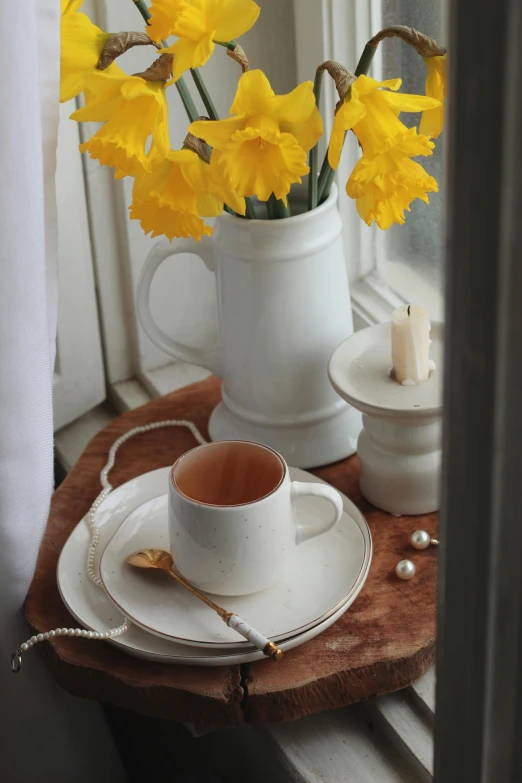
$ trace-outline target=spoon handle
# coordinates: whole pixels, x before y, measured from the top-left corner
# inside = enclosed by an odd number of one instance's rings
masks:
[[[172,569],[166,572],[179,583],[215,611],[227,625],[249,641],[266,656],[278,661],[283,655],[283,651],[278,648],[275,644],[254,629],[237,615],[219,606],[206,596],[200,592],[182,577],[177,574]]]
[[[263,652],[266,656],[276,660],[280,659],[283,655],[283,651],[278,648],[274,643],[270,641],[259,632],[254,629],[236,614],[232,614],[229,618],[226,624],[249,641],[257,648]]]

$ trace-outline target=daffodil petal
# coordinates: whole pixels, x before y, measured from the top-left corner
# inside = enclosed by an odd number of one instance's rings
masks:
[[[211,0],[207,4],[207,11],[209,22],[209,27],[215,31],[215,36],[216,40],[227,41],[237,38],[251,29],[257,20],[261,9],[253,0]]]
[[[331,168],[335,170],[339,164],[346,131],[351,129],[363,119],[367,112],[366,106],[355,96],[342,105],[336,113],[328,148],[328,161]]]
[[[447,55],[428,58],[424,58],[427,68],[427,75],[425,89],[426,95],[439,100],[441,104],[439,107],[429,110],[423,112],[419,129],[421,133],[429,135],[435,138],[439,136],[443,129],[445,114],[445,108],[444,104],[447,91]]]
[[[61,40],[60,63],[61,76],[60,91],[60,101],[65,102],[82,92],[87,74],[95,69],[102,51],[110,36],[92,23],[84,13],[67,13],[61,19]],[[108,70],[114,71],[117,67],[111,65]]]
[[[436,139],[439,136],[443,129],[445,117],[445,109],[444,105],[441,105],[434,109],[425,111],[423,112],[419,128],[419,132]]]
[[[210,58],[215,48],[211,33],[197,41],[193,41],[185,38],[180,38],[171,46],[167,48],[161,49],[161,53],[170,53],[174,55],[173,68],[173,77],[169,84],[176,81],[188,70],[192,68],[198,68],[204,65]]]
[[[402,79],[398,78],[378,81],[363,74],[356,78],[357,79],[352,86],[352,91],[355,90],[358,95],[362,98],[370,94],[380,88],[385,88],[396,92],[400,87],[402,83]]]
[[[306,151],[312,149],[323,134],[323,124],[321,114],[314,104],[311,115],[304,121],[297,123],[285,123],[281,125],[281,130],[290,133],[294,136],[301,147]]]
[[[168,38],[172,34],[175,18],[183,4],[183,0],[152,0],[149,10],[151,14],[149,21],[146,27],[146,31],[150,38],[159,44],[162,39]]]
[[[244,128],[245,124],[245,118],[240,116],[217,121],[194,121],[188,128],[189,132],[198,137],[204,139],[212,148],[222,149],[229,141],[231,137],[235,132]]]
[[[223,211],[223,201],[216,196],[209,193],[201,194],[198,193],[196,200],[196,207],[198,216],[209,218],[219,216]]]
[[[75,13],[83,4],[83,0],[61,0],[61,11],[62,15],[66,15]]]
[[[275,97],[271,111],[272,116],[279,120],[281,124],[292,123],[299,123],[305,121],[311,114],[315,105],[315,97],[313,91],[313,84],[310,80],[300,84],[288,94]]]
[[[391,107],[401,112],[418,112],[436,108],[440,105],[440,101],[430,97],[411,94],[384,92],[380,93],[381,98]]]
[[[89,121],[100,122],[110,120],[119,109],[123,100],[121,93],[122,86],[128,77],[124,73],[112,72],[108,69],[104,71],[96,71],[85,78],[85,90],[86,104],[71,114],[71,119],[81,122]]]
[[[210,163],[210,173],[212,181],[214,184],[214,191],[222,196],[223,202],[233,209],[237,214],[245,215],[246,209],[245,199],[239,195],[230,183],[226,175],[220,160],[221,153],[217,150],[213,150]]]
[[[253,115],[269,113],[276,97],[266,76],[260,69],[248,71],[240,77],[235,97],[229,112],[235,115]]]

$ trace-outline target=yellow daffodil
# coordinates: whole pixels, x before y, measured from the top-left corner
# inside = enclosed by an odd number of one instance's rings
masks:
[[[346,100],[336,113],[328,150],[328,158],[331,168],[336,169],[339,163],[345,132],[350,129],[355,133],[366,156],[378,154],[387,140],[405,132],[407,128],[398,118],[400,111],[415,112],[437,108],[441,104],[435,98],[387,91],[397,91],[401,84],[401,79],[393,79],[380,82],[361,74],[353,84]],[[419,140],[419,149],[423,148],[424,141]],[[421,151],[413,154],[425,154]]]
[[[311,82],[304,82],[287,95],[275,95],[265,75],[259,70],[245,72],[239,80],[237,92],[230,110],[234,116],[224,120],[214,121],[195,121],[189,128],[190,132],[203,139],[215,149],[220,151],[220,162],[233,188],[243,197],[256,195],[265,202],[273,192],[276,198],[285,200],[292,184],[301,181],[301,177],[308,173],[306,154],[316,143],[322,133],[322,120],[316,107]]]
[[[150,10],[152,15],[147,30],[148,35],[157,43],[173,34],[179,40],[162,51],[174,54],[173,74],[174,82],[189,68],[197,68],[205,64],[211,56],[215,47],[214,41],[227,41],[235,39],[249,30],[254,24],[259,16],[260,8],[253,0],[153,0]]]
[[[380,152],[373,156],[363,155],[355,166],[346,186],[346,192],[350,197],[355,199],[358,212],[361,218],[370,226],[375,221],[382,230],[388,229],[393,223],[401,224],[405,223],[404,210],[409,211],[411,202],[417,197],[428,204],[427,192],[438,192],[438,186],[436,180],[426,172],[422,166],[410,158],[419,155],[431,155],[434,145],[427,136],[417,135],[416,128],[409,128],[403,133],[387,140]]]
[[[435,98],[392,92],[400,88],[401,80],[396,79],[379,82],[361,74],[354,83],[346,100],[335,116],[328,152],[329,165],[335,169],[339,163],[345,132],[352,129],[362,146],[363,155],[356,165],[348,181],[346,189],[349,196],[356,199],[358,212],[369,226],[375,221],[381,229],[387,229],[394,223],[404,223],[404,211],[409,209],[410,202],[417,198],[427,202],[427,193],[438,191],[437,181],[410,158],[431,155],[434,145],[426,135],[418,134],[416,128],[408,128],[397,118],[401,111],[413,112],[434,109],[441,104]]]
[[[169,150],[168,113],[164,82],[149,82],[138,76],[127,76],[115,65],[115,70],[98,71],[87,77],[85,85],[85,106],[72,114],[70,118],[80,121],[105,122],[102,128],[80,147],[82,152],[88,151],[92,158],[98,159],[101,164],[116,168],[116,177],[130,175],[136,177],[144,176],[151,170],[153,158],[164,158]],[[149,152],[144,151],[150,135],[152,139]]]
[[[443,55],[423,58],[427,68],[427,75],[425,87],[426,95],[436,99],[440,102],[440,106],[430,109],[424,111],[422,115],[419,132],[435,138],[439,136],[443,129],[445,110],[445,100],[447,93],[447,55]]]
[[[210,164],[205,162],[192,150],[184,149],[177,151],[171,151],[165,160],[157,162],[150,174],[140,180],[136,180],[133,190],[133,200],[130,210],[130,218],[139,220],[145,234],[152,233],[153,237],[163,234],[170,240],[174,237],[194,237],[198,242],[203,234],[209,236],[213,229],[205,223],[201,217],[212,217],[221,214],[225,203],[241,214],[245,215],[245,202],[230,187],[219,164],[218,156],[213,155]]]
[[[64,102],[76,96],[83,91],[86,76],[95,70],[102,51],[111,34],[104,33],[100,28],[93,24],[85,14],[78,12],[78,8],[82,6],[83,0],[61,0],[61,45],[60,64],[61,70],[60,101]],[[114,66],[110,65],[107,71],[114,70]]]

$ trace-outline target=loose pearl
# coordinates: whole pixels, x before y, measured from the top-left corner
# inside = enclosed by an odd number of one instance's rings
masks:
[[[431,542],[431,538],[428,532],[424,530],[416,530],[411,536],[410,540],[413,547],[418,550],[424,550],[429,546]]]
[[[404,580],[408,580],[412,578],[415,574],[416,569],[412,561],[405,559],[399,562],[396,567],[396,573],[399,578]]]

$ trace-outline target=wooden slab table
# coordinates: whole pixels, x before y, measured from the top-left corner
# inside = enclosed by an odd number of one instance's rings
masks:
[[[133,658],[111,645],[62,636],[37,646],[59,683],[73,694],[130,709],[147,715],[190,722],[202,729],[238,725],[245,722],[287,721],[404,688],[424,674],[434,661],[436,590],[436,548],[417,553],[409,544],[409,534],[420,527],[436,534],[436,514],[419,517],[393,517],[368,505],[358,489],[358,460],[356,456],[313,472],[340,490],[358,505],[368,521],[373,536],[374,554],[368,579],[359,597],[342,618],[315,639],[287,653],[280,662],[264,661],[227,667],[190,667],[148,662]],[[92,439],[81,458],[55,493],[26,606],[27,619],[37,632],[78,625],[61,602],[56,581],[57,558],[71,531],[88,510],[100,490],[99,475],[113,441],[132,427],[165,419],[191,419],[206,437],[208,417],[219,399],[220,381],[210,378],[128,412],[112,422]],[[189,430],[166,428],[136,436],[120,448],[110,479],[114,488],[143,472],[172,464],[177,457],[196,444]],[[406,556],[417,564],[417,574],[409,583],[398,580],[394,570],[398,561]]]

